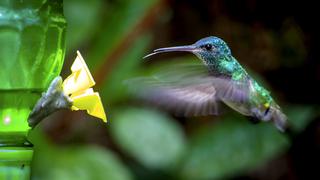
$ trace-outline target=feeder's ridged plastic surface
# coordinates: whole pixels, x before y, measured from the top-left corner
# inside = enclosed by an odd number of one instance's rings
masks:
[[[51,81],[60,74],[63,63],[65,51],[65,37],[66,21],[63,15],[62,0],[26,0],[22,1],[10,0],[0,1],[0,96],[0,144],[2,135],[9,136],[14,136],[15,133],[20,134],[27,131],[29,128],[26,121],[29,113],[37,100],[41,96],[41,92],[45,91]]]

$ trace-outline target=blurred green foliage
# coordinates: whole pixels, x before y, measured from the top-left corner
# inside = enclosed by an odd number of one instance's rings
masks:
[[[76,49],[80,49],[83,56],[97,81],[98,87],[109,121],[106,128],[98,124],[94,126],[86,126],[87,122],[77,115],[63,114],[47,120],[40,128],[45,131],[52,141],[60,141],[61,146],[39,137],[46,135],[35,131],[32,140],[36,149],[34,160],[33,173],[34,179],[146,179],[161,178],[163,173],[174,179],[214,179],[229,178],[250,171],[287,151],[291,144],[291,140],[283,134],[279,133],[271,124],[265,123],[253,125],[240,115],[229,111],[224,115],[217,117],[206,117],[202,119],[183,120],[174,118],[163,112],[140,106],[135,106],[134,97],[129,96],[122,81],[137,75],[148,74],[180,63],[195,61],[195,57],[174,58],[156,63],[147,62],[141,59],[151,46],[151,42],[162,37],[152,38],[153,29],[147,25],[160,19],[162,15],[167,18],[170,13],[170,9],[156,11],[154,7],[165,6],[155,0],[145,1],[121,0],[113,0],[105,1],[99,0],[87,1],[65,0],[65,15],[68,21],[67,46],[67,58],[65,64],[68,65],[73,59]],[[317,111],[312,106],[287,104],[284,109],[293,125],[296,133],[302,131],[314,117]],[[299,36],[300,31],[289,26],[284,32],[284,37],[280,48],[289,44],[288,53],[295,48],[302,48]],[[69,133],[76,132],[69,129],[80,128],[77,132],[88,138],[77,145],[73,142],[79,142],[75,135]],[[238,32],[247,31],[238,24],[229,22],[228,27]],[[295,65],[299,64],[305,55],[305,50],[300,50],[295,60]],[[252,59],[263,56],[275,56],[267,50],[267,54],[252,55]],[[95,136],[90,136],[85,132],[102,131]],[[225,28],[218,23],[226,23],[222,19],[216,21],[221,29]],[[253,38],[253,43],[244,47],[248,50],[257,40]],[[272,33],[264,33],[267,39],[272,37]],[[275,62],[286,66],[287,60],[283,62]],[[101,145],[99,147],[93,146],[87,142]],[[69,67],[64,67],[68,73]],[[257,79],[264,80],[257,75]],[[223,31],[218,29],[214,32]],[[64,145],[69,143],[73,145]]]
[[[184,179],[218,179],[222,177],[229,177],[246,169],[250,169],[271,158],[276,154],[282,152],[289,144],[287,139],[281,134],[270,124],[261,124],[253,126],[247,122],[245,118],[235,116],[231,116],[223,119],[222,121],[215,125],[202,128],[190,139],[190,146],[184,162],[182,168],[181,172]]]
[[[68,20],[67,43],[68,50],[70,51],[75,48],[79,48],[78,45],[90,39],[95,33],[98,25],[101,20],[101,11],[104,3],[100,0],[93,0],[89,1],[83,0],[64,0],[64,13]]]
[[[123,164],[115,154],[109,150],[103,149],[100,147],[92,146],[76,145],[65,147],[59,147],[49,143],[40,137],[45,135],[37,131],[32,134],[33,138],[31,137],[32,141],[36,144],[35,148],[35,152],[34,159],[32,166],[32,179],[64,180],[75,179],[85,180],[92,179],[104,179],[123,180],[132,179],[131,173],[127,170]]]
[[[186,146],[184,135],[181,127],[174,121],[161,113],[150,110],[132,108],[127,109],[121,109],[114,118],[114,120],[110,126],[111,131],[116,143],[130,155],[134,157],[146,167],[158,169],[170,169],[176,166],[184,151]]]
[[[138,65],[141,65],[142,61],[141,57],[142,57],[148,44],[150,41],[150,37],[147,35],[143,35],[135,42],[134,42],[132,46],[135,47],[130,49],[123,55],[122,60],[117,63],[114,67],[114,68],[106,80],[106,83],[103,83],[100,91],[103,95],[102,96],[106,96],[107,101],[112,102],[113,102],[124,100],[128,99],[128,95],[126,89],[124,85],[123,81],[136,75],[137,75],[137,73],[141,72],[141,67]]]

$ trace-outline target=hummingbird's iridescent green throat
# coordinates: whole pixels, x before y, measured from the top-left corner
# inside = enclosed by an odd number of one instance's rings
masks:
[[[179,112],[183,112],[184,115],[201,115],[216,114],[217,102],[222,102],[245,116],[249,116],[262,121],[272,121],[280,131],[284,131],[287,127],[287,118],[273,99],[268,91],[257,83],[245,70],[232,55],[230,50],[226,43],[221,39],[213,36],[201,39],[192,45],[169,47],[157,49],[143,58],[147,58],[158,53],[182,51],[194,53],[203,63],[207,67],[207,71],[206,75],[194,75],[192,83],[185,83],[181,85],[177,82],[173,82],[160,85],[151,84],[151,88],[145,89],[144,95],[147,99],[151,99],[157,103]],[[198,79],[197,82],[193,80]]]

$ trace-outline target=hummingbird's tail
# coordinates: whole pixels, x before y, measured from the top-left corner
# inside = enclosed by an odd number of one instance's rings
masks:
[[[272,118],[271,118],[274,124],[281,132],[285,132],[288,128],[287,116],[282,112],[280,108],[275,108],[274,110],[273,108]]]

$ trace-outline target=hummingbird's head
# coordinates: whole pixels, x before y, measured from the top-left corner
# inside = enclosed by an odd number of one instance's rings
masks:
[[[202,60],[207,64],[210,64],[217,60],[222,56],[231,55],[231,51],[227,45],[223,40],[219,38],[214,36],[210,36],[199,40],[193,44],[191,45],[181,46],[162,48],[154,50],[154,52],[145,56],[144,58],[146,58],[159,53],[170,52],[182,51],[186,52],[190,52],[194,54]]]
[[[195,46],[195,50],[193,51],[191,51],[201,59],[206,61],[207,60],[217,60],[219,57],[227,55],[231,55],[231,52],[229,48],[225,42],[221,39],[217,37],[213,36],[211,36],[199,40],[195,43],[192,45]]]

